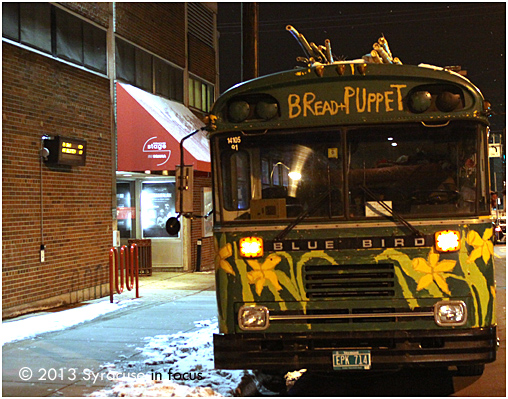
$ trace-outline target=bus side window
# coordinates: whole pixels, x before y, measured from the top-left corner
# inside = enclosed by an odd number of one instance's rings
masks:
[[[249,155],[246,151],[223,152],[222,159],[224,206],[227,210],[231,211],[244,210],[249,208],[251,195],[250,184],[250,162]]]

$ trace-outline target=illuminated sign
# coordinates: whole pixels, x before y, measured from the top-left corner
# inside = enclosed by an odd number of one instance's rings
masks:
[[[86,142],[85,140],[70,138],[59,136],[55,136],[53,139],[44,139],[44,146],[50,151],[46,161],[48,163],[61,165],[84,166],[86,158]]]

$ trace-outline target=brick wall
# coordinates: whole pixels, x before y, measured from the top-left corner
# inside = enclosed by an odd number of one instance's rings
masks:
[[[197,240],[201,239],[202,243],[201,252],[201,269],[202,271],[214,269],[214,252],[213,237],[203,237],[202,219],[195,219],[191,221],[191,267],[193,270],[196,266],[197,256]],[[211,187],[211,174],[197,171],[194,174],[194,191],[193,204],[194,212],[199,215],[202,215],[203,203],[203,187]]]
[[[99,286],[107,281],[108,250],[112,241],[111,188],[111,134],[109,80],[3,42],[2,85],[3,108],[2,113],[3,122],[2,171],[3,175],[2,208],[3,289],[2,294],[4,315],[20,313],[19,309],[44,300]],[[41,242],[40,139],[43,134],[67,136],[87,140],[87,166],[77,167],[42,167],[42,194],[44,243],[46,247],[46,262],[40,263],[40,246]]]
[[[2,230],[3,272],[3,318],[26,312],[108,295],[108,254],[112,241],[112,145],[109,80],[105,78],[3,41],[3,84],[3,150]],[[117,22],[116,34],[182,67],[186,67],[185,36],[185,3],[115,2]],[[42,166],[42,196],[40,172],[40,139],[43,134],[67,136],[87,140],[87,161],[85,166],[75,167]],[[213,83],[216,75],[214,52],[191,39],[189,45],[193,73]],[[104,27],[108,27],[111,3],[72,3],[57,4]],[[203,238],[202,270],[213,269],[213,238]],[[201,213],[202,187],[211,186],[210,177],[206,174],[196,177],[196,209]],[[196,265],[196,240],[202,236],[202,220],[194,220],[192,224],[192,266]],[[41,240],[46,246],[46,262],[40,263],[40,250]],[[43,211],[41,215],[41,196]]]
[[[79,14],[100,25],[104,27],[109,27],[109,21],[110,9],[111,3],[109,2],[64,2],[59,4],[67,9]]]
[[[188,35],[189,45],[189,71],[213,83],[214,83],[216,78],[215,57],[215,50],[190,34]]]
[[[182,67],[185,67],[185,3],[176,3],[170,2],[166,3],[142,2],[116,2],[117,34],[126,39]]]

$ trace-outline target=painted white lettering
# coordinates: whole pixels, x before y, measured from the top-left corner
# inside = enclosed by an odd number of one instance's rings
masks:
[[[282,251],[283,249],[283,243],[281,242],[274,242],[273,245],[273,249],[276,251]]]
[[[296,246],[294,242],[292,242],[291,245],[291,249],[294,250],[300,250],[300,248]]]
[[[425,239],[422,237],[420,237],[415,239],[415,246],[424,246],[425,244]]]
[[[325,241],[325,249],[334,249],[334,242],[332,241]]]
[[[318,245],[317,241],[314,241],[311,246],[311,242],[308,242],[308,249],[311,250],[317,249],[317,245]]]
[[[400,246],[404,247],[405,243],[404,244],[404,239],[400,238],[399,239],[395,239],[395,241],[394,246],[396,247]]]
[[[372,240],[368,239],[364,239],[366,240],[362,240],[362,244],[363,248],[371,248],[372,246]]]

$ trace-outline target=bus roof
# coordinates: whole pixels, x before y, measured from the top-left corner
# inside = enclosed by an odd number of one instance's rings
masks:
[[[268,75],[235,85],[220,96],[211,110],[209,129],[211,133],[235,130],[251,131],[315,126],[350,125],[377,123],[397,123],[421,121],[425,123],[442,124],[452,120],[475,120],[488,124],[487,114],[482,93],[467,79],[454,71],[424,64],[418,66],[406,65],[367,63],[363,59],[322,64],[316,62],[309,66]]]

